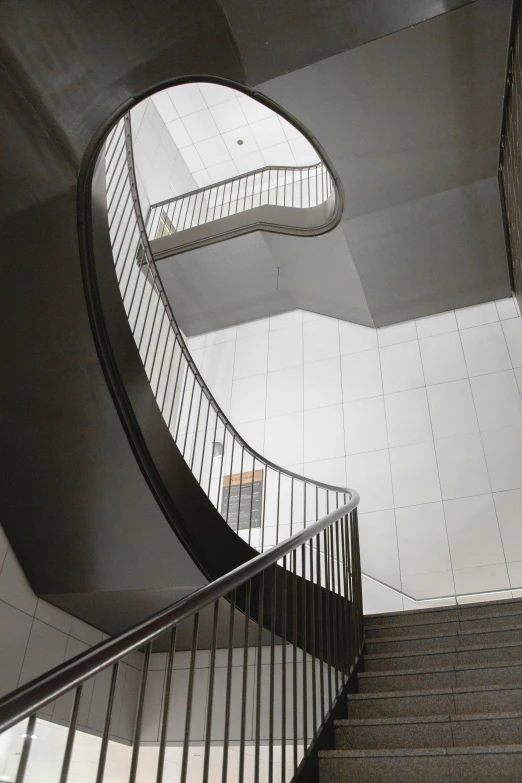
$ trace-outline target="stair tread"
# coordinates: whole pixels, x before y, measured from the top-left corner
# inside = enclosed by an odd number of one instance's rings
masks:
[[[421,716],[387,717],[382,718],[340,719],[334,721],[335,727],[400,725],[407,724],[423,724],[455,722],[517,719],[522,718],[522,711],[516,712],[477,713],[469,714],[448,714]]]
[[[365,700],[389,698],[418,697],[434,695],[443,695],[455,693],[466,693],[495,692],[505,690],[515,690],[522,689],[522,683],[506,684],[500,684],[481,686],[476,685],[460,686],[452,686],[441,688],[404,691],[385,691],[373,693],[355,694],[350,694],[350,700]]]
[[[470,608],[506,605],[514,606],[520,604],[522,611],[522,599],[500,599],[496,601],[486,602],[478,602],[454,605],[455,604],[435,607],[428,607],[420,609],[407,611],[401,610],[394,612],[378,613],[365,615],[364,619],[365,621],[377,618],[388,617],[403,617],[407,614],[409,616],[413,616],[430,613],[451,612],[459,612]]]
[[[515,745],[466,746],[453,746],[434,748],[419,748],[343,750],[323,750],[319,751],[319,758],[368,758],[391,757],[405,757],[457,755],[515,754],[522,754],[522,744]]]
[[[435,626],[447,623],[464,623],[484,621],[501,618],[512,618],[520,616],[522,621],[522,603],[519,613],[509,612],[498,614],[492,616],[487,614],[474,616],[470,618],[458,616],[433,621],[433,623],[409,623],[397,625],[384,624],[376,625],[370,625],[364,629],[368,631],[381,630],[386,630],[392,628],[430,628],[431,625]]]
[[[522,674],[522,662],[513,661],[513,662],[482,663],[476,664],[447,666],[434,668],[408,669],[397,669],[372,672],[362,672],[358,673],[358,679],[371,679],[383,677],[389,677],[419,675],[427,675],[435,673],[441,673],[459,671],[478,670],[485,669],[489,670],[494,669],[520,667]]]
[[[475,629],[467,630],[457,629],[453,632],[449,632],[422,634],[418,634],[402,636],[396,636],[378,637],[374,639],[366,639],[366,644],[394,642],[399,642],[434,639],[446,638],[450,639],[455,637],[475,635],[480,635],[500,633],[508,631],[517,631],[522,630],[522,619],[520,623],[513,625],[514,624],[492,628]]]
[[[514,647],[522,647],[522,641],[511,641],[495,644],[491,644],[469,645],[465,647],[461,647],[457,648],[453,646],[446,648],[434,648],[431,650],[417,650],[393,652],[371,653],[365,654],[364,660],[372,660],[409,657],[418,656],[422,656],[431,654],[438,655],[445,653],[484,650],[498,649]],[[394,637],[395,642],[398,637]]]

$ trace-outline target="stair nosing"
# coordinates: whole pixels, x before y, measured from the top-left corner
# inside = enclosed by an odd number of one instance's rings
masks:
[[[372,660],[394,658],[410,657],[434,654],[439,654],[460,652],[510,648],[519,646],[522,647],[522,641],[511,641],[497,644],[483,645],[471,645],[457,649],[456,647],[446,648],[433,648],[426,650],[417,650],[393,652],[369,653],[364,656],[365,660]]]
[[[399,676],[426,675],[437,673],[446,673],[472,670],[473,671],[478,671],[482,669],[494,669],[518,667],[522,668],[522,662],[515,661],[511,662],[506,662],[484,663],[443,667],[428,669],[401,669],[385,670],[373,672],[358,672],[358,679],[369,679],[382,677]]]
[[[522,711],[517,712],[479,713],[465,714],[467,713],[452,714],[445,714],[426,716],[405,716],[374,718],[365,718],[339,719],[334,721],[334,727],[355,727],[393,725],[408,725],[420,723],[424,724],[437,723],[497,720],[522,719]]]
[[[408,623],[396,625],[388,625],[390,624],[365,626],[365,631],[384,630],[392,628],[415,628],[430,627],[430,625],[436,626],[445,623],[465,623],[482,621],[494,618],[501,618],[520,617],[522,622],[522,606],[519,613],[512,613],[489,615],[485,615],[469,618],[458,617],[435,621],[432,623]]]
[[[378,637],[374,639],[365,639],[366,644],[384,643],[393,642],[401,642],[423,640],[448,638],[449,639],[463,637],[473,635],[479,635],[497,633],[509,631],[522,631],[522,622],[517,626],[510,626],[491,629],[460,630],[458,629],[453,633],[434,633],[427,635],[394,636],[390,637]]]
[[[453,746],[434,748],[413,748],[358,750],[319,750],[319,758],[398,758],[405,757],[471,755],[522,754],[522,744],[517,745],[464,746]]]
[[[481,693],[496,692],[500,690],[522,690],[522,683],[518,684],[503,684],[483,686],[469,685],[471,686],[449,686],[444,688],[403,691],[384,691],[372,693],[364,693],[350,694],[350,701],[354,700],[359,701],[366,699],[399,698],[418,697],[467,693]]]
[[[478,607],[495,606],[503,604],[509,601],[511,606],[518,603],[522,606],[522,598],[517,598],[513,599],[500,599],[496,601],[486,602],[477,602],[466,604],[457,604],[434,607],[428,607],[421,609],[404,611],[400,610],[392,612],[369,614],[364,616],[365,620],[384,617],[406,616],[404,615],[412,616],[429,613],[438,613],[442,611],[459,611],[463,609],[467,609],[473,607]]]

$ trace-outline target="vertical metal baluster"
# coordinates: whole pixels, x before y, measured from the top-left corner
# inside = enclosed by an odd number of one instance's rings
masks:
[[[186,363],[186,360],[181,343],[178,337],[176,337],[176,344],[179,348],[179,356],[177,369],[176,373],[175,380],[173,387],[172,399],[168,418],[167,425],[170,431],[173,416],[179,378],[183,361],[184,359]],[[173,440],[176,440],[175,436]]]
[[[320,682],[320,692],[321,724],[323,723],[325,715],[324,688],[324,664],[325,660],[324,651],[323,606],[323,597],[325,593],[322,584],[321,559],[321,535],[319,534],[315,537],[316,543],[316,563],[317,573],[318,595],[318,608],[317,606],[318,622],[319,652],[320,666],[319,674]]]
[[[284,189],[283,202],[283,206],[286,206],[286,198],[287,178],[287,170],[285,167],[284,174]]]
[[[208,779],[212,733],[213,704],[216,654],[219,607],[219,598],[214,604],[213,624],[211,650],[209,676],[206,725],[203,772],[203,783],[207,783]]]
[[[140,686],[133,741],[131,763],[129,777],[129,783],[135,783],[136,779],[139,755],[145,697],[152,643],[148,643],[145,649]]]
[[[293,564],[292,571],[292,619],[293,641],[293,735],[293,746],[294,774],[296,774],[298,763],[298,727],[297,704],[297,551],[293,550],[291,554]]]
[[[69,726],[63,760],[59,783],[67,783],[67,782],[74,743],[81,698],[82,692],[82,684],[76,688],[72,711]]]
[[[286,779],[286,690],[287,686],[286,681],[286,662],[287,640],[287,602],[288,598],[287,593],[287,558],[286,554],[283,558],[282,587],[282,617],[281,621],[282,655],[282,694],[281,717],[281,772],[282,778],[281,783],[285,783]]]
[[[96,783],[103,783],[109,741],[111,720],[119,668],[119,663],[113,664],[108,699],[106,711],[106,715],[98,765]]]
[[[229,485],[229,490],[227,499],[226,518],[227,524],[229,524],[229,509],[230,503],[232,474],[233,468],[233,458],[235,445],[236,441],[234,436],[232,436],[232,444],[230,464]]]
[[[199,426],[201,411],[201,406],[204,395],[203,392],[203,388],[198,382],[199,390],[199,398],[198,411],[195,428],[194,435],[194,439],[192,451],[192,455],[190,463],[190,468],[193,473],[194,458],[196,453],[198,437],[199,430]],[[194,386],[196,385],[197,379],[195,376]]]
[[[302,670],[303,690],[303,738],[304,756],[308,756],[308,704],[307,681],[307,610],[306,591],[309,584],[311,589],[311,583],[306,580],[306,559],[305,555],[306,549],[304,543],[301,548],[301,572],[301,593],[302,631],[301,629],[303,664]]]
[[[30,752],[32,745],[32,737],[35,732],[36,718],[36,714],[33,714],[29,719],[26,729],[16,777],[15,783],[24,783],[25,775]]]
[[[189,674],[185,722],[184,741],[180,779],[180,783],[186,783],[188,764],[188,757],[190,745],[190,736],[192,712],[194,681],[196,657],[198,637],[199,617],[199,612],[194,615],[190,667]]]
[[[317,685],[316,680],[316,635],[315,624],[316,620],[315,615],[315,597],[317,590],[316,583],[314,579],[313,539],[310,539],[309,544],[310,553],[309,557],[310,579],[310,613],[311,635],[312,663],[312,707],[313,721],[312,725],[313,737],[315,741],[317,734],[317,696],[316,689]]]
[[[194,217],[197,204],[199,195],[199,193],[195,193],[194,196],[194,203],[190,220],[190,227],[192,228],[194,225]]]
[[[252,580],[248,580],[245,586],[244,634],[243,655],[243,667],[242,686],[241,709],[240,738],[239,761],[239,783],[244,783],[244,774],[246,722],[246,703],[248,679],[248,640],[250,616],[250,606],[251,598]]]
[[[225,459],[225,453],[226,437],[228,432],[228,428],[224,419],[222,422],[224,426],[223,437],[223,452],[222,457],[220,461],[220,468],[218,486],[217,503],[216,505],[219,511],[220,499],[221,495],[222,497],[223,485],[223,471]],[[228,512],[230,497],[230,490],[227,505],[226,520],[228,524]],[[234,441],[233,439],[232,446],[232,456],[233,458]],[[233,461],[231,457],[231,466]]]
[[[291,483],[290,504],[290,535],[294,534],[293,533],[293,518],[294,496],[294,478],[292,475],[291,479]],[[279,538],[277,535],[277,541]]]
[[[208,430],[209,418],[211,407],[210,401],[207,397],[207,412],[204,431],[203,447],[202,452],[198,482],[201,486],[202,482],[203,467],[208,438]]]
[[[263,472],[263,490],[262,507],[261,530],[261,547],[260,551],[263,552],[264,551],[265,529],[265,519],[266,499],[266,495],[268,479],[268,467],[265,462],[265,468]]]
[[[214,445],[216,442],[218,421],[219,419],[217,412],[218,411],[214,411],[215,415],[215,421],[214,432],[212,442],[212,450],[211,454],[209,476],[207,492],[207,496],[210,497],[211,493],[211,483],[214,464],[215,459],[214,452]],[[222,454],[221,461],[221,466],[224,458],[224,454]],[[219,496],[219,487],[218,489],[218,498]]]
[[[250,503],[249,520],[249,525],[248,544],[251,545],[252,520],[254,489],[255,462],[255,456],[252,454],[252,470],[251,493]]]
[[[344,686],[346,670],[350,667],[346,657],[346,645],[348,634],[348,629],[346,621],[346,607],[347,603],[344,588],[344,584],[342,578],[343,570],[341,566],[342,551],[340,547],[340,531],[339,533],[340,520],[338,519],[335,524],[335,533],[337,556],[337,578],[339,597],[339,605],[341,632],[342,632],[341,641],[341,681]]]
[[[338,649],[338,633],[337,594],[335,584],[335,558],[332,525],[327,530],[327,534],[329,546],[330,562],[330,566],[329,570],[330,580],[331,604],[332,620],[332,657],[334,664],[334,699],[339,691],[339,672]]]
[[[323,532],[323,552],[324,564],[325,586],[325,629],[326,651],[326,657],[328,668],[328,686],[329,708],[330,710],[333,702],[332,679],[332,659],[330,653],[330,643],[332,627],[330,612],[330,590],[329,586],[330,582],[329,575],[328,552],[327,532],[325,529]]]
[[[305,480],[303,483],[303,524],[306,529],[307,526],[307,483]]]
[[[236,591],[234,590],[230,598],[229,632],[228,643],[227,676],[226,688],[225,705],[224,738],[223,743],[223,754],[222,783],[227,783],[228,765],[228,754],[230,727],[231,688],[232,679],[233,661],[234,622],[236,603]]]
[[[257,579],[258,585],[258,609],[257,616],[258,628],[257,651],[256,705],[255,728],[255,750],[254,783],[259,783],[260,746],[261,724],[261,705],[262,683],[262,642],[264,611],[265,572],[263,570]]]
[[[271,624],[270,647],[270,675],[269,698],[269,746],[268,751],[269,755],[268,764],[268,783],[273,783],[274,742],[274,713],[275,673],[274,669],[275,661],[275,639],[276,605],[277,565],[275,564],[270,568],[271,598]]]
[[[176,634],[177,630],[175,626],[171,631],[168,655],[166,667],[164,696],[163,711],[161,727],[159,748],[157,772],[156,783],[162,783],[163,779],[166,745],[168,738],[168,728],[170,712],[170,703],[172,684],[172,679],[174,660],[176,641]]]
[[[238,504],[237,525],[236,532],[239,533],[240,517],[241,505],[242,493],[243,475],[244,453],[244,445],[242,445],[241,459],[240,470],[240,480],[239,493]],[[229,495],[230,497],[230,490]]]
[[[192,373],[192,391],[191,389],[189,408],[187,417],[185,437],[184,436],[183,448],[181,449],[183,457],[185,457],[185,453],[191,418],[192,409],[194,398],[194,394],[196,386],[196,376]],[[188,371],[193,368],[188,367],[187,370],[187,374],[188,376]],[[181,422],[181,415],[180,420]]]
[[[174,437],[174,441],[177,443],[178,436],[181,423],[185,396],[188,377],[189,377],[189,370],[190,366],[187,362],[186,357],[183,356],[187,365],[184,374],[183,389],[181,397],[180,404],[178,412],[178,419],[175,433]],[[177,382],[176,384],[175,391],[177,387]],[[169,423],[170,426],[170,420]]]
[[[348,635],[347,642],[348,668],[348,676],[355,658],[355,652],[353,646],[354,639],[353,624],[353,613],[350,606],[349,564],[349,560],[347,536],[347,524],[348,516],[344,515],[342,519],[341,529],[341,533],[344,563],[343,564],[344,584],[345,600],[344,599],[346,620],[345,621]]]
[[[276,544],[279,543],[279,528],[280,506],[280,493],[281,473],[282,472],[278,471],[278,481],[277,504],[276,527]]]

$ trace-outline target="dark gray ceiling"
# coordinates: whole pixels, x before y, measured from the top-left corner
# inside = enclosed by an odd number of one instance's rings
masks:
[[[323,48],[310,50],[310,61],[342,45],[350,49],[305,66],[295,42],[305,45],[316,11],[307,3],[289,44],[297,69],[260,84],[257,88],[305,124],[323,148],[341,178],[346,198],[341,228],[321,241],[269,235],[264,242],[271,254],[268,266],[281,268],[279,282],[295,306],[377,326],[509,295],[509,279],[496,174],[511,7],[511,0],[478,0],[472,3],[331,3],[326,6],[314,38]],[[184,267],[183,291],[187,294],[180,321],[189,334],[199,331],[200,316],[218,283],[216,270],[208,282],[202,277],[188,285],[200,268],[191,268],[191,252],[175,260],[176,267]],[[216,319],[203,319],[214,328],[244,320],[251,300],[250,278],[253,270],[249,270],[216,298]],[[278,30],[289,29],[287,21],[298,7],[285,1],[278,10],[265,2],[256,33],[266,25],[266,51],[279,51]],[[393,19],[420,20],[457,5],[463,6],[357,48],[354,30],[363,30],[363,17],[368,19],[365,36],[375,35],[378,29],[393,31]],[[281,311],[281,291],[272,289],[273,299],[266,295],[268,278],[263,289],[264,311],[259,298],[248,319]],[[349,22],[330,42],[323,27],[344,14]],[[223,5],[235,9],[236,17],[227,16],[239,36],[248,33],[239,23],[240,3],[228,0]],[[218,250],[226,256],[228,247],[237,260],[241,241]],[[386,23],[385,8],[392,14]],[[272,57],[270,68],[278,68]]]

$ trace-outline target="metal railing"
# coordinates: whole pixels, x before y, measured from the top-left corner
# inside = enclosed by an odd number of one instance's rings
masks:
[[[148,238],[152,240],[264,206],[273,206],[285,208],[309,209],[335,199],[335,184],[329,171],[323,162],[311,165],[299,167],[267,166],[190,192],[152,205],[147,220]],[[280,219],[285,222],[286,216]]]
[[[128,115],[117,124],[106,143],[107,206],[114,262],[123,303],[129,323],[154,395],[170,432],[183,456],[203,490],[228,523],[242,538],[259,551],[263,551],[345,503],[349,497],[346,489],[311,480],[279,467],[263,457],[248,445],[234,428],[215,400],[187,348],[168,301],[151,251],[140,207],[134,169],[130,119]]]
[[[23,737],[15,782],[35,779],[39,771],[31,756],[38,712],[60,697],[71,696],[71,716],[63,739],[55,781],[67,783],[75,751],[79,717],[89,685],[106,673],[98,756],[87,759],[97,783],[105,780],[114,713],[119,665],[132,653],[142,649],[140,679],[135,694],[135,721],[128,766],[128,783],[136,783],[145,738],[153,746],[152,774],[150,753],[147,779],[162,783],[171,747],[178,745],[176,776],[169,772],[168,783],[192,781],[292,781],[313,757],[315,744],[354,671],[363,649],[363,624],[357,515],[358,494],[352,491],[350,502],[269,550],[128,631],[77,656],[0,700],[0,734],[14,727]],[[190,638],[188,673],[182,677],[176,664],[178,641],[184,634]],[[153,641],[166,636],[168,653],[162,669],[154,659]],[[211,635],[200,633],[205,623]],[[231,764],[231,749],[236,753]],[[154,674],[152,693],[150,678]]]

